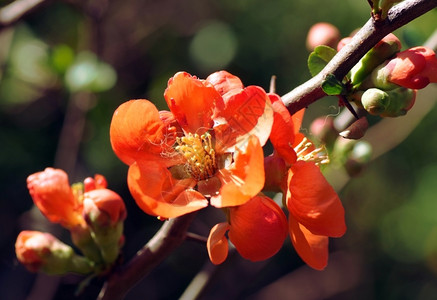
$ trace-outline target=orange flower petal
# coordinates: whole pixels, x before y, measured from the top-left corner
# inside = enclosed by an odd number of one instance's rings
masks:
[[[265,196],[256,196],[243,205],[230,208],[230,220],[229,239],[235,246],[241,256],[252,261],[259,261],[267,259],[274,255],[280,250],[287,235],[288,227],[286,216],[278,205],[272,200]]]
[[[216,149],[218,153],[233,151],[235,147],[242,147],[242,144],[245,144],[250,135],[258,136],[261,146],[265,144],[270,134],[273,121],[273,110],[269,98],[262,88],[255,86],[250,86],[226,99],[225,108],[223,111],[219,112],[215,120],[218,125],[214,126],[214,130],[216,139]]]
[[[110,128],[110,138],[112,147],[117,156],[127,165],[131,165],[134,161],[143,160],[156,160],[163,161],[167,160],[160,154],[169,152],[174,140],[174,133],[170,132],[164,125],[160,118],[159,113],[154,104],[146,100],[131,100],[120,105],[114,113]],[[167,158],[169,164],[172,161]]]
[[[287,203],[288,210],[295,217],[297,221],[303,225],[314,234],[335,237],[340,237],[345,233],[346,227],[344,217],[344,209],[338,195],[324,177],[320,170],[314,163],[310,162],[299,161],[291,166],[288,180]]]
[[[325,236],[315,235],[312,233],[301,224],[292,218],[289,218],[289,225],[290,237],[293,245],[296,251],[303,261],[311,267],[318,270],[323,270],[327,265],[329,252],[328,250],[329,238]]]
[[[39,209],[47,218],[50,222],[59,223],[66,228],[70,228],[84,223],[81,213],[81,205],[74,196],[71,188],[69,184],[68,176],[63,170],[51,168],[46,168],[44,171],[35,173],[27,177],[27,186],[31,196],[35,204]]]
[[[206,207],[208,203],[204,196],[198,192],[190,189],[197,183],[192,179],[175,180],[165,166],[155,162],[151,161],[140,165],[135,163],[130,166],[128,173],[128,183],[129,189],[138,206],[149,215],[158,216],[165,218],[174,218]]]
[[[297,156],[293,148],[295,138],[293,121],[287,109],[278,95],[274,94],[268,94],[271,101],[274,113],[274,120],[270,136],[270,140],[272,143],[274,148],[279,155],[289,164],[295,163]]]
[[[222,183],[218,196],[212,196],[210,201],[212,206],[219,207],[223,207],[234,206],[243,204],[260,192],[264,185],[264,162],[263,151],[257,138],[253,136],[247,140],[247,144],[244,150],[237,149],[234,155],[235,162],[228,168],[226,169],[219,170],[218,177]]]
[[[214,126],[212,118],[216,106],[222,106],[222,99],[220,95],[209,82],[200,80],[185,72],[178,72],[169,80],[167,89],[165,91],[164,96],[169,107],[179,124],[186,132],[202,134]]]
[[[225,222],[215,225],[211,230],[207,242],[207,248],[209,257],[212,263],[216,265],[223,263],[226,259],[228,254],[228,241],[225,235],[229,228],[229,224]]]
[[[305,109],[304,109],[299,110],[299,111],[292,115],[292,119],[294,126],[294,132],[295,136],[298,132],[299,133],[302,123],[304,117]]]
[[[223,98],[228,98],[234,94],[239,93],[244,87],[241,81],[238,77],[233,75],[226,71],[219,71],[209,75],[206,79],[206,81],[210,82]]]

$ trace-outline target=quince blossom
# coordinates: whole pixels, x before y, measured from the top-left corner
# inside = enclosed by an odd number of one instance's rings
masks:
[[[185,72],[178,72],[169,81],[164,96],[170,111],[160,111],[148,100],[131,100],[120,105],[115,112],[111,123],[110,134],[112,147],[117,156],[125,163],[129,165],[128,184],[130,191],[140,208],[148,214],[164,218],[174,218],[206,207],[209,203],[218,208],[242,205],[258,194],[264,185],[263,146],[268,139],[273,121],[273,114],[268,96],[262,88],[255,86],[244,87],[239,78],[223,71],[212,74],[205,80],[201,80]]]

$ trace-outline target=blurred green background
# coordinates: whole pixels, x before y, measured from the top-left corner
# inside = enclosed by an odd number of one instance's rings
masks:
[[[181,69],[204,79],[215,70],[225,69],[240,77],[246,85],[254,84],[268,89],[271,76],[277,75],[277,93],[282,95],[310,78],[306,65],[308,51],[305,47],[306,32],[313,23],[324,21],[336,25],[344,37],[365,23],[371,14],[366,0],[310,0],[306,1],[212,0],[113,1],[96,0],[92,1],[48,1],[11,26],[0,28],[0,298],[7,300],[36,299],[95,299],[104,279],[95,279],[81,295],[74,296],[75,289],[82,278],[73,275],[62,278],[31,274],[15,261],[14,244],[17,234],[24,229],[49,230],[68,243],[68,234],[57,226],[49,224],[33,209],[26,185],[26,177],[51,165],[69,172],[71,183],[100,172],[107,177],[110,188],[122,195],[127,205],[125,258],[129,259],[159,229],[160,223],[137,208],[126,187],[127,166],[121,163],[112,152],[109,140],[109,126],[113,111],[125,100],[147,97],[161,109],[166,109],[163,93],[169,78]],[[250,263],[234,254],[219,268],[211,268],[204,245],[188,241],[130,292],[125,299],[178,299],[200,269],[213,276],[199,299],[437,299],[437,136],[432,128],[437,126],[437,110],[433,108],[407,139],[398,147],[374,160],[359,177],[350,181],[340,192],[345,208],[348,231],[341,239],[331,239],[332,255],[327,269],[321,273],[305,267],[292,248],[288,238],[279,254],[266,262]],[[434,30],[437,11],[433,10],[396,32],[406,47],[422,44]],[[308,109],[305,126],[316,116],[337,113],[336,99],[323,99]],[[191,231],[206,235],[219,217],[207,209],[192,224]],[[418,100],[436,102],[436,93]],[[404,119],[398,118],[398,129],[402,130]],[[12,2],[1,0],[2,7]]]

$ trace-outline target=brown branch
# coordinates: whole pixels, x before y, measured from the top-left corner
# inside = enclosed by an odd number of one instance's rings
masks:
[[[111,274],[102,289],[97,300],[121,300],[129,290],[143,278],[155,267],[171,254],[185,239],[187,230],[195,216],[194,212],[165,222],[158,232],[154,236],[123,268]]]
[[[322,90],[321,85],[327,75],[331,74],[335,75],[337,79],[341,80],[368,50],[369,50],[386,35],[429,11],[437,6],[437,0],[405,0],[405,1],[393,7],[389,12],[386,20],[375,23],[371,17],[364,26],[355,34],[350,43],[343,47],[338,53],[318,75],[281,97],[290,112],[292,114],[306,107],[326,95]]]

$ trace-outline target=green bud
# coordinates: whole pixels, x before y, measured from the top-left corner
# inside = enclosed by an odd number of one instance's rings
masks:
[[[378,115],[382,117],[396,117],[404,115],[411,109],[414,104],[415,100],[416,91],[412,89],[408,89],[403,87],[399,87],[392,90],[387,91],[383,91],[379,89],[375,88],[371,88],[364,92],[361,98],[361,102],[363,106],[370,114],[374,115]]]
[[[398,88],[387,92],[391,101],[385,111],[380,114],[381,117],[396,117],[406,115],[407,111],[411,109],[415,102],[416,91],[415,90],[402,87]]]
[[[370,88],[363,93],[361,97],[361,103],[364,109],[373,115],[379,115],[385,112],[389,106],[390,102],[390,98],[388,93],[379,89],[375,88]]]

